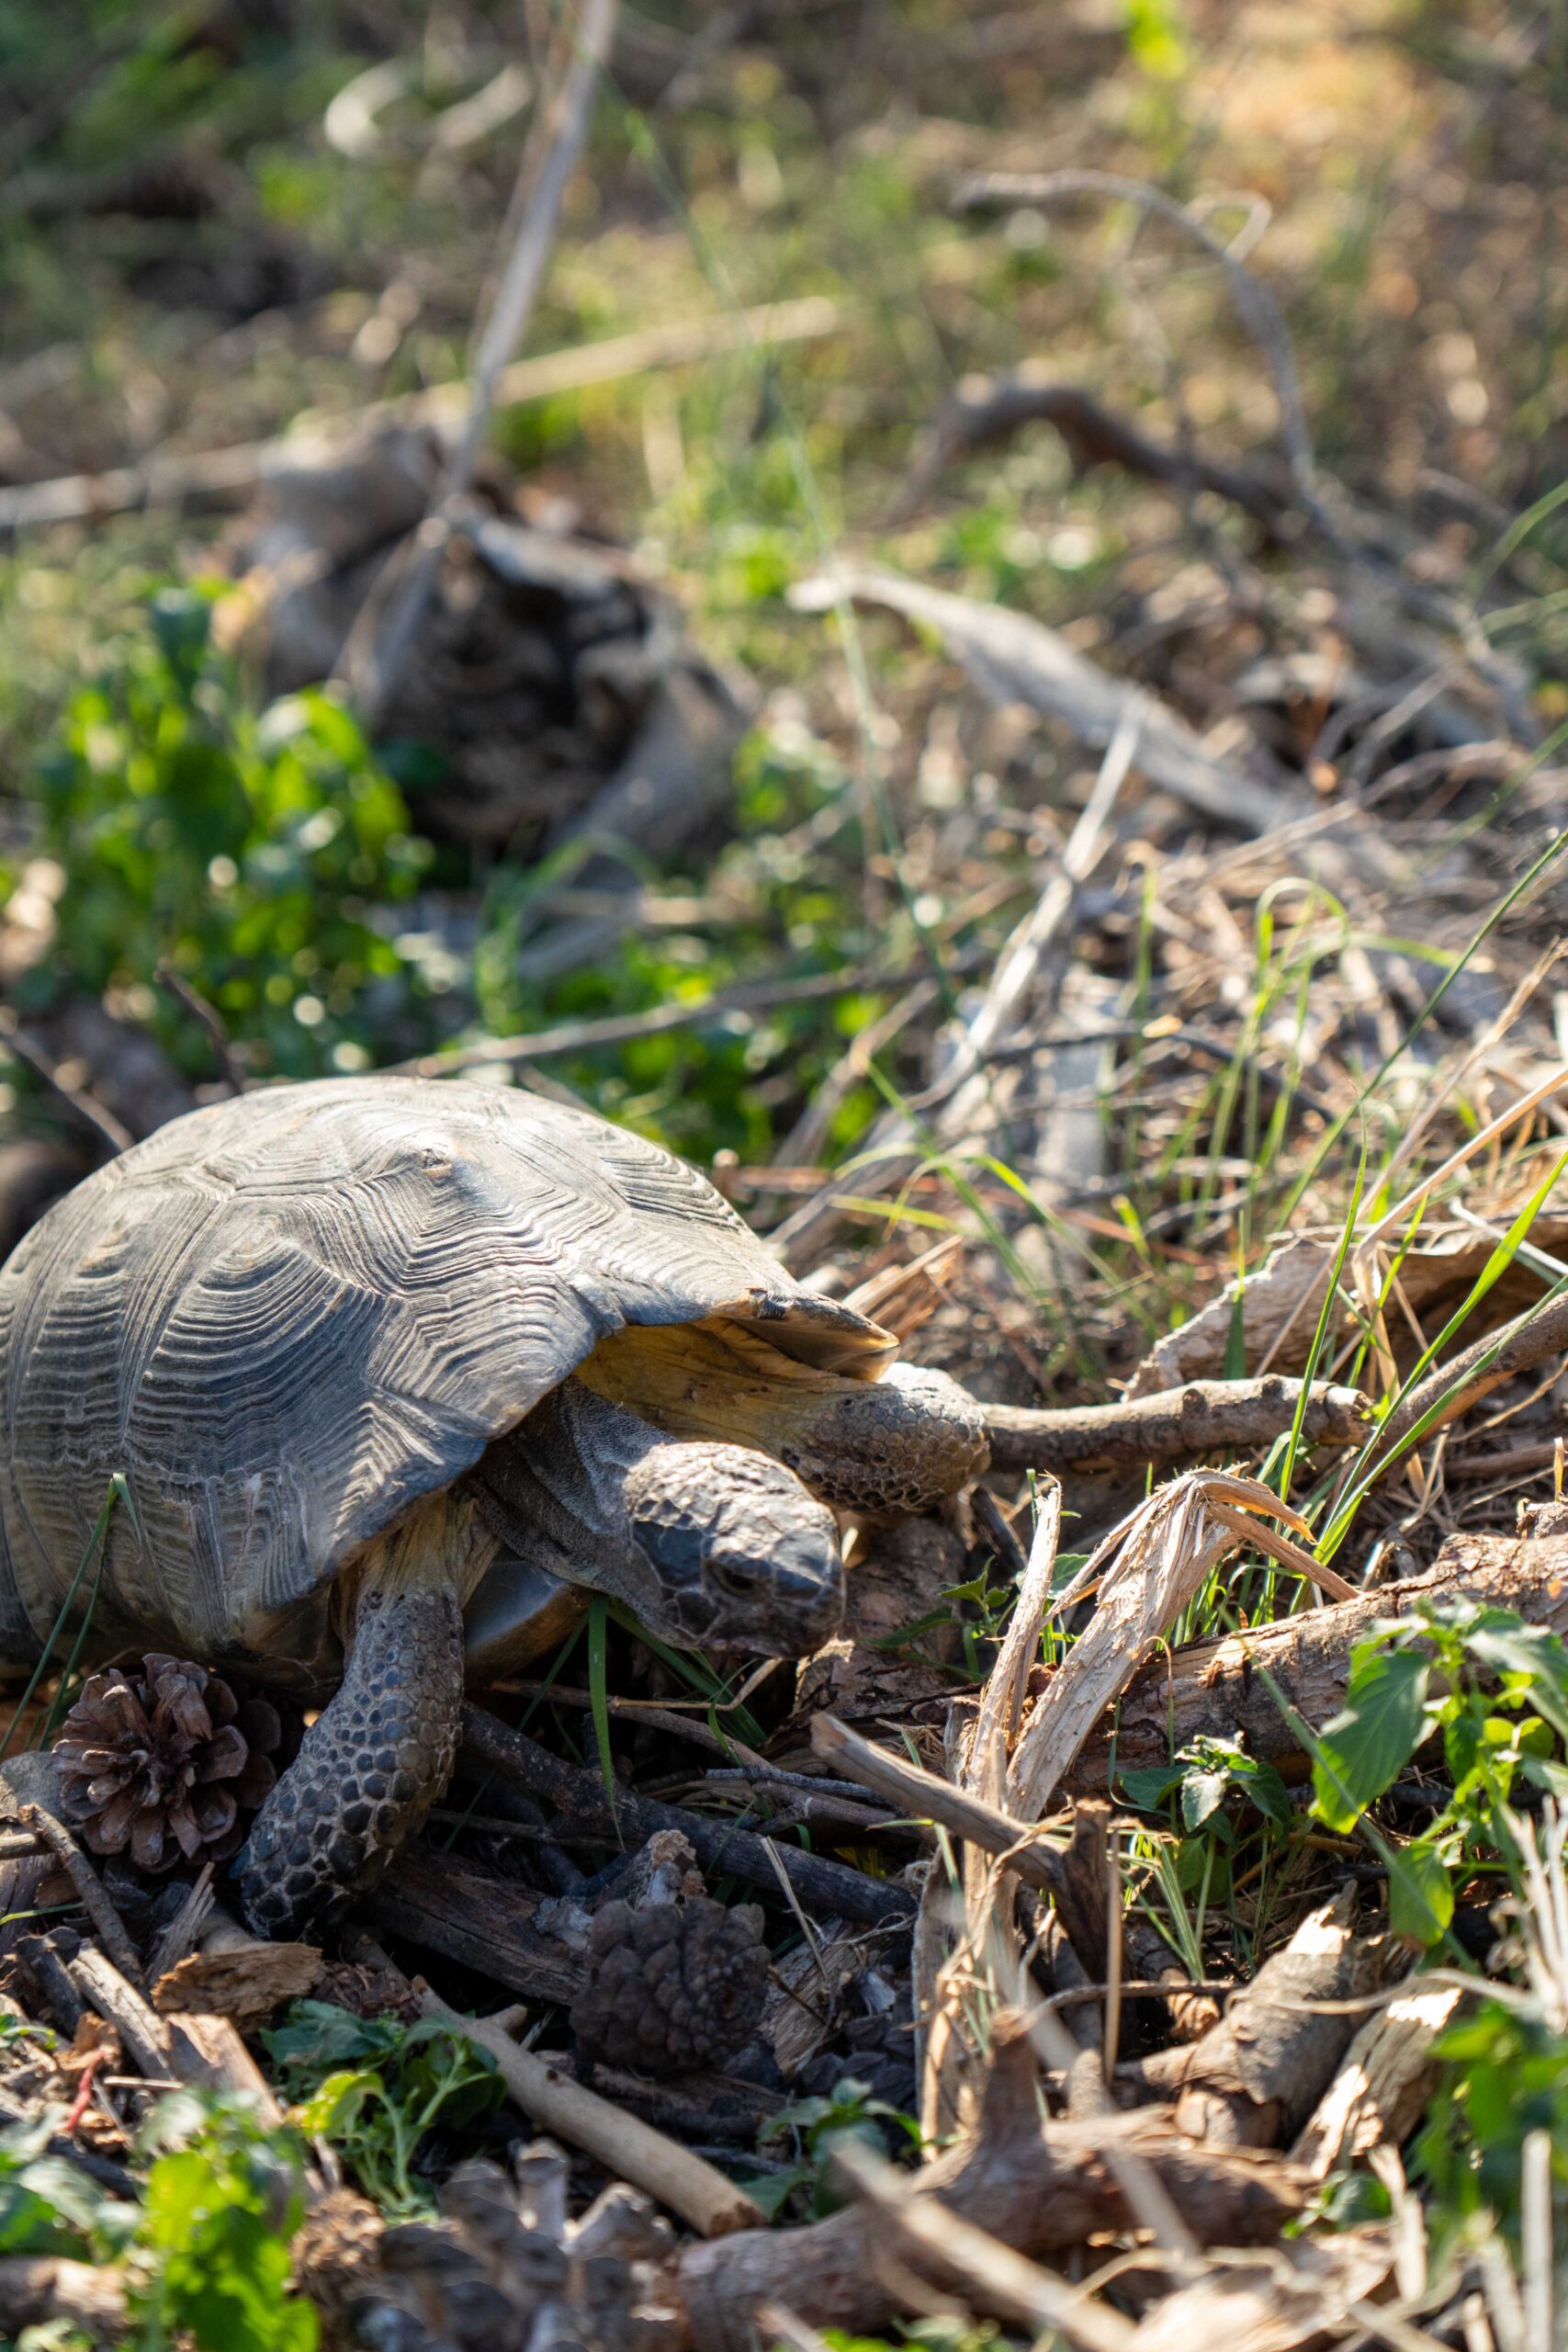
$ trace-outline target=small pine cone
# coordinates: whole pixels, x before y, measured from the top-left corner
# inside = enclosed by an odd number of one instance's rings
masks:
[[[728,1909],[705,1896],[635,1908],[619,1900],[605,1904],[595,1916],[589,1951],[587,1984],[570,2012],[578,2048],[587,2060],[661,2079],[720,2065],[744,2045],[760,2023],[767,1984],[767,1955],[761,1940],[761,1911],[752,1905]]]
[[[98,1855],[124,1855],[142,1872],[160,1873],[183,1861],[227,1859],[242,1845],[249,1819],[276,1782],[283,1727],[276,1710],[263,1697],[240,1698],[226,1681],[194,1663],[154,1653],[145,1655],[140,1674],[112,1668],[89,1679],[52,1749],[60,1770],[62,1812],[79,1827],[85,1844]]]

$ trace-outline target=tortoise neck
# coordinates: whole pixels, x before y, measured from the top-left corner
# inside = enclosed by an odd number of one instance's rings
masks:
[[[491,1445],[463,1483],[484,1520],[512,1556],[556,1575],[581,1575],[585,1555],[615,1555],[631,1542],[624,1489],[627,1473],[664,1439],[658,1429],[570,1378],[547,1396],[519,1425]]]

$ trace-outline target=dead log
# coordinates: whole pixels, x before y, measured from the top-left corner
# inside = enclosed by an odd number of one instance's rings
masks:
[[[1158,2097],[1176,2096],[1176,2127],[1215,2147],[1267,2147],[1294,2135],[1329,2084],[1359,2022],[1353,2004],[1378,1990],[1387,1958],[1386,1940],[1356,1938],[1351,1926],[1355,1890],[1348,1889],[1303,1920],[1287,1944],[1264,1963],[1254,1981],[1232,2000],[1219,2024],[1196,2043],[1174,2046],[1122,2071],[1118,2081]]]
[[[1520,1539],[1484,1534],[1450,1537],[1427,1574],[1218,1641],[1192,1644],[1147,1662],[1131,1680],[1112,1718],[1104,1719],[1065,1779],[1069,1791],[1105,1789],[1113,1752],[1117,1771],[1160,1764],[1200,1736],[1239,1737],[1257,1757],[1278,1759],[1299,1753],[1299,1741],[1268,1685],[1270,1680],[1310,1726],[1320,1726],[1344,1705],[1352,1647],[1381,1620],[1405,1614],[1419,1601],[1465,1599],[1514,1611],[1529,1623],[1568,1634],[1568,1535]]]
[[[1370,2017],[1353,2038],[1340,2067],[1297,2140],[1292,2156],[1318,2178],[1364,2158],[1375,2146],[1399,2147],[1422,2116],[1439,2071],[1431,2050],[1465,1996],[1460,1984],[1429,1983],[1417,1973],[1383,2009]]]
[[[583,1987],[583,1964],[566,1944],[535,1926],[534,1915],[542,1897],[479,1865],[416,1840],[406,1846],[364,1908],[379,1928],[466,1966],[531,2002],[569,2007]]]
[[[1302,1382],[1273,1374],[1252,1380],[1193,1381],[1183,1387],[1094,1407],[1035,1409],[990,1405],[984,1408],[993,1470],[1019,1473],[1032,1469],[1089,1476],[1182,1461],[1230,1448],[1264,1448],[1292,1427]],[[1303,1422],[1303,1437],[1308,1443],[1341,1447],[1362,1442],[1372,1415],[1369,1400],[1354,1388],[1314,1382]]]
[[[1151,2167],[1196,2238],[1204,2243],[1237,2245],[1272,2242],[1301,2204],[1302,2183],[1293,2168],[1276,2158],[1198,2147],[1174,2132],[1168,2114],[1152,2110],[1078,2125],[1041,2121],[1036,2067],[1021,2020],[1003,2014],[997,2021],[979,2134],[940,2157],[916,2177],[915,2199],[940,2199],[943,2209],[981,2226],[1015,2251],[1041,2256],[1079,2246],[1091,2235],[1141,2225],[1119,2177],[1114,2159],[1131,2153]],[[707,2352],[744,2352],[761,2306],[783,2302],[810,2325],[867,2335],[882,2328],[897,2307],[874,2260],[886,2227],[874,2209],[859,2204],[801,2229],[743,2232],[683,2252],[675,2275],[695,2341]]]

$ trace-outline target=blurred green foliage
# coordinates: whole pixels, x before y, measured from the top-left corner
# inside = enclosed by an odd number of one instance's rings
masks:
[[[354,1069],[430,1041],[428,990],[394,944],[389,912],[412,894],[430,860],[429,846],[411,833],[405,806],[348,713],[321,692],[288,696],[258,718],[244,704],[233,663],[212,644],[209,601],[197,592],[168,590],[152,600],[148,631],[73,696],[34,770],[42,820],[38,846],[59,860],[67,879],[59,905],[60,950],[40,987],[100,994],[111,985],[146,989],[148,1022],[175,1053],[206,1054],[177,1005],[150,987],[164,958],[209,1001],[263,1069],[295,1078]]]
[[[296,2132],[265,2127],[246,2102],[233,2098],[184,2089],[156,2102],[139,2135],[136,2154],[147,2165],[136,2200],[107,2194],[75,2166],[47,2152],[65,2115],[62,2107],[47,2107],[34,2121],[0,2132],[0,2256],[60,2256],[118,2269],[130,2312],[123,2352],[314,2352],[320,2335],[316,2313],[291,2289],[289,2243],[304,2219],[302,2147]],[[68,2352],[85,2341],[50,2324],[49,2330],[27,2330],[22,2342]]]

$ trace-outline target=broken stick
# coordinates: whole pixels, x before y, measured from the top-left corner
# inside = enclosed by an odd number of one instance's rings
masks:
[[[1046,1893],[1058,1893],[1064,1884],[1061,1852],[1043,1843],[1038,1827],[1021,1821],[908,1759],[868,1741],[830,1714],[817,1714],[811,1724],[812,1748],[844,1775],[901,1807],[908,1817],[940,1823],[958,1838],[994,1856],[1005,1857],[1009,1870],[1026,1883]]]
[[[781,1865],[806,1908],[873,1927],[911,1921],[916,1905],[905,1887],[712,1818],[615,1787],[614,1822],[599,1774],[572,1766],[471,1703],[463,1710],[463,1738],[466,1747],[510,1783],[546,1800],[566,1815],[604,1824],[608,1842],[643,1842],[660,1830],[676,1829],[688,1838],[705,1869],[727,1871],[775,1896]]]
[[[1269,1374],[1259,1379],[1192,1382],[1181,1388],[1094,1407],[1035,1409],[987,1404],[984,1408],[993,1471],[1047,1470],[1086,1476],[1168,1464],[1230,1448],[1264,1448],[1292,1428],[1303,1383]],[[1364,1442],[1371,1419],[1372,1405],[1353,1387],[1313,1383],[1303,1418],[1302,1437],[1307,1443],[1343,1448]]]
[[[521,2019],[521,2011],[503,2011],[487,2019],[468,2018],[452,2010],[426,1987],[420,1994],[421,2011],[491,2054],[511,2096],[533,2122],[596,2157],[611,2174],[646,2190],[707,2238],[760,2224],[761,2211],[745,2192],[714,2167],[650,2126],[603,2098],[552,2065],[547,2057],[521,2048],[506,2027]]]
[[[1039,2257],[1078,2247],[1094,2233],[1141,2226],[1112,2162],[1116,2154],[1133,2153],[1151,2165],[1200,2243],[1236,2245],[1271,2242],[1301,2205],[1302,2177],[1278,2158],[1201,2148],[1180,2138],[1155,2110],[1099,2120],[1087,2126],[1041,2121],[1037,2072],[1023,2021],[1005,2011],[994,2020],[992,2056],[978,2132],[921,2169],[912,2197],[942,2214],[979,2224],[1006,2246]],[[784,2302],[807,2324],[866,2335],[881,2329],[899,2305],[878,2274],[874,2256],[887,2229],[882,2215],[863,2202],[818,2222],[794,2229],[747,2232],[683,2252],[675,2276],[697,2341],[706,2352],[748,2352],[756,2314],[763,2305]]]

